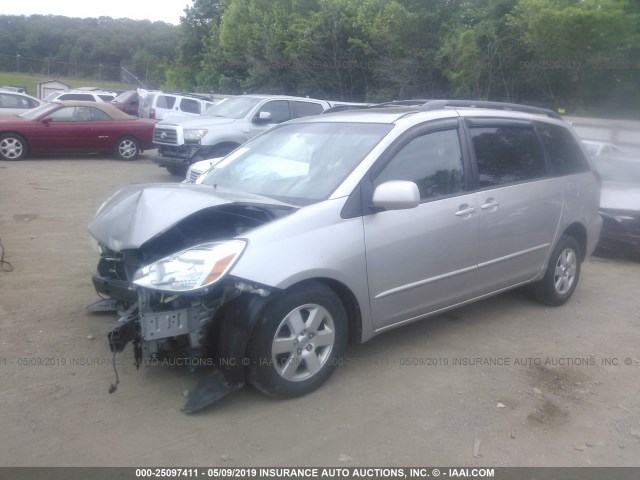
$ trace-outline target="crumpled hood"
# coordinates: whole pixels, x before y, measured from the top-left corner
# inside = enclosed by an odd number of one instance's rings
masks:
[[[187,184],[147,184],[127,186],[118,191],[101,206],[88,227],[90,234],[102,244],[115,251],[138,248],[146,242],[160,234],[190,215],[207,208],[231,204],[238,204],[262,206],[291,207],[290,205],[264,197],[247,193],[233,191],[217,190],[210,186]]]
[[[603,181],[601,189],[600,209],[636,211],[640,211],[640,185],[631,183]]]

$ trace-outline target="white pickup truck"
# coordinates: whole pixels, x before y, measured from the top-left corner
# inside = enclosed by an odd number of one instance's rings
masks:
[[[169,118],[158,123],[155,128],[153,140],[158,150],[158,154],[154,161],[159,166],[166,167],[172,175],[183,176],[191,164],[201,160],[224,156],[251,138],[277,124],[296,118],[320,114],[337,104],[333,102],[299,97],[264,95],[245,95],[228,98],[209,108],[205,114],[197,117]]]

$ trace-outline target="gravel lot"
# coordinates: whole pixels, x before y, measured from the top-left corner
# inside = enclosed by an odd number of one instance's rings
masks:
[[[0,238],[13,272],[0,271],[0,322],[2,326],[0,357],[0,423],[2,430],[1,466],[236,466],[590,466],[639,466],[640,458],[640,262],[592,257],[584,264],[581,282],[570,304],[558,309],[544,308],[516,291],[387,333],[364,345],[349,347],[345,361],[324,387],[309,396],[287,401],[271,400],[248,386],[203,413],[189,416],[181,412],[185,393],[205,372],[190,373],[185,367],[148,365],[135,370],[131,346],[117,358],[121,383],[116,394],[106,392],[114,377],[106,335],[116,316],[87,314],[84,307],[97,298],[89,280],[98,260],[85,229],[94,211],[119,185],[176,180],[150,162],[151,151],[135,162],[121,162],[104,157],[40,158],[18,162],[0,162]]]

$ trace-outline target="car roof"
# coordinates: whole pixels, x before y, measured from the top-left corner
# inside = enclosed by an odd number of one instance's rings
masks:
[[[472,102],[464,103],[454,100],[452,105],[445,104],[444,101],[429,101],[425,104],[409,106],[405,104],[398,104],[394,106],[389,104],[375,105],[368,107],[323,114],[321,117],[305,117],[295,121],[308,122],[328,121],[333,122],[389,123],[394,123],[405,118],[414,118],[418,120],[459,117],[471,117],[531,120],[542,120],[550,123],[566,125],[565,121],[557,114],[550,110],[522,105],[491,102],[477,102],[478,107]]]
[[[248,94],[246,95],[238,95],[234,98],[245,98],[268,99],[273,99],[294,100],[298,100],[320,102],[329,103],[324,100],[302,97],[283,95],[256,94]]]
[[[65,101],[61,101],[51,102],[54,104],[59,104],[70,107],[80,107],[78,106],[92,107],[100,110],[107,114],[112,118],[121,120],[132,119],[136,118],[125,113],[119,109],[113,104],[109,103],[103,103],[86,101],[68,100]]]

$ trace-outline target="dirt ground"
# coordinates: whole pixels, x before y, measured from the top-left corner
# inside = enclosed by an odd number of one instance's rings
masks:
[[[321,389],[309,396],[287,401],[272,400],[248,386],[204,412],[190,416],[181,412],[185,394],[205,372],[190,373],[185,367],[148,365],[136,371],[130,346],[116,358],[120,376],[119,390],[111,396],[107,388],[115,380],[106,335],[116,316],[87,314],[84,307],[96,299],[90,279],[98,259],[86,230],[93,213],[116,188],[125,184],[176,180],[150,162],[152,151],[136,162],[122,162],[103,157],[30,159],[20,162],[0,162],[0,237],[11,272],[0,271],[0,378],[1,466],[464,466],[640,466],[640,262],[592,257],[584,264],[580,284],[570,304],[557,309],[542,307],[515,291],[383,334],[365,345],[349,347],[344,363]]]

